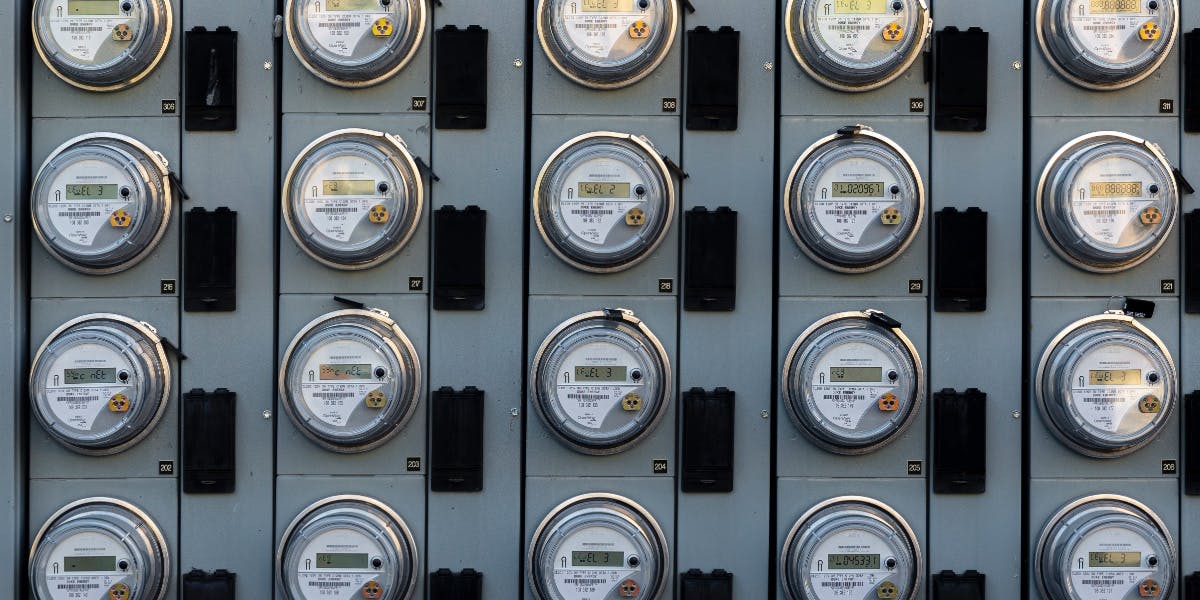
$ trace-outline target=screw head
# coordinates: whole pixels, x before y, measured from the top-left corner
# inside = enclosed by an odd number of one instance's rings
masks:
[[[272,411],[268,410],[264,410],[263,412],[262,410],[262,415],[263,419],[267,420],[271,419],[272,415]]]
[[[263,69],[267,71],[269,71],[273,69],[273,63],[270,61],[264,61],[263,65]]]
[[[511,408],[510,411],[510,415],[514,417],[520,416],[519,415],[519,409],[517,408]]]
[[[1023,66],[1021,61],[1012,61],[1011,66],[1014,71],[1018,71],[1022,70]]]
[[[774,63],[770,61],[768,61],[763,63],[763,69],[766,71],[773,71],[774,67]]]
[[[12,222],[14,218],[12,214],[6,214],[3,219],[6,223]]]
[[[1012,414],[1012,418],[1015,419],[1020,419],[1021,417],[1021,412],[1019,411],[1013,411]]]
[[[770,415],[769,411],[763,409],[760,413],[761,418],[766,419],[768,419]]]
[[[512,61],[512,64],[514,67],[519,69],[523,67],[524,63],[522,59],[518,58]]]

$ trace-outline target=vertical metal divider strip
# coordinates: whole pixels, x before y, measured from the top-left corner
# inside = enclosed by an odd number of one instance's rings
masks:
[[[281,73],[284,49],[283,37],[274,37],[274,94],[275,98],[273,112],[275,149],[273,174],[275,194],[271,201],[273,219],[271,229],[273,244],[273,286],[271,295],[275,303],[272,345],[273,358],[277,354],[280,342],[280,327],[279,302],[280,296],[282,235],[279,225],[282,219],[282,191],[283,179],[282,170],[283,88],[284,82]],[[279,542],[274,539],[274,526],[278,518],[278,472],[279,424],[281,417],[277,403],[279,398],[278,379],[272,376],[272,399],[268,406],[274,407],[272,421],[272,464],[270,492],[272,507],[270,525],[272,532],[272,548]],[[275,0],[275,15],[284,15],[285,0]],[[277,597],[280,591],[275,588],[278,578],[273,574],[271,578],[272,597]],[[277,359],[272,358],[272,362],[278,370]]]
[[[771,328],[772,350],[770,397],[768,408],[770,439],[769,505],[768,566],[768,586],[769,600],[775,600],[777,595],[777,581],[780,576],[776,552],[779,517],[778,502],[778,428],[776,423],[780,416],[776,400],[779,396],[780,382],[780,371],[777,367],[780,362],[781,343],[779,331],[780,321],[780,294],[781,238],[782,186],[780,182],[782,171],[781,121],[782,103],[782,66],[783,22],[784,14],[781,2],[775,1],[776,13],[774,55],[774,70],[773,154],[774,160],[772,190],[772,263]]]
[[[1030,22],[1032,15],[1032,4],[1026,0],[1023,27],[1024,36],[1023,61],[1025,67],[1023,76],[1024,92],[1022,118],[1023,138],[1022,211],[1021,215],[1022,231],[1022,319],[1021,348],[1022,445],[1021,544],[1021,571],[1023,580],[1029,577],[1030,569],[1029,547],[1030,543],[1029,527],[1030,511],[1030,444],[1032,416],[1031,411],[1032,407],[1030,395],[1031,375],[1029,367],[1031,352],[1031,241],[1031,231],[1029,217],[1032,200],[1029,192],[1032,179],[1031,166],[1032,151],[1031,146],[1031,92],[1030,61],[1032,57],[1031,47]],[[1029,600],[1029,586],[1027,581],[1021,588],[1021,600]]]
[[[422,514],[424,535],[420,543],[420,555],[423,559],[417,561],[419,567],[423,562],[424,566],[415,575],[425,580],[425,595],[429,594],[429,574],[433,568],[431,562],[430,540],[432,536],[429,503],[432,496],[430,490],[433,440],[431,423],[433,416],[433,372],[432,365],[434,353],[433,306],[435,244],[433,223],[435,207],[434,198],[437,194],[430,176],[426,195],[427,227],[429,234],[427,238],[425,327],[427,343],[425,350],[426,361],[423,382],[425,389],[420,392],[426,404],[426,418],[423,424],[425,432],[425,445],[423,452],[425,509]],[[429,45],[429,84],[426,107],[429,118],[429,150],[426,159],[431,172],[436,173],[436,129],[433,122],[437,74],[436,70],[437,42],[432,40]],[[436,40],[438,21],[437,1],[429,4],[428,29],[427,35],[432,39]]]
[[[932,404],[934,374],[936,361],[932,359],[935,351],[935,341],[933,335],[933,321],[935,317],[932,299],[936,285],[933,266],[936,260],[936,250],[934,227],[934,209],[937,192],[934,174],[937,169],[934,148],[933,110],[936,105],[936,88],[932,82],[934,74],[928,71],[936,69],[936,42],[937,2],[931,2],[930,10],[935,24],[929,43],[927,59],[924,63],[925,77],[928,84],[926,104],[927,167],[925,175],[927,183],[926,212],[926,222],[922,225],[927,231],[927,253],[925,287],[925,299],[926,377],[927,383],[922,404],[925,408],[926,432],[924,464],[925,528],[926,547],[924,553],[926,557],[923,576],[925,583],[924,595],[930,598],[932,594],[932,533],[935,525],[932,519],[932,504],[933,440],[936,433],[933,422],[934,408]]]
[[[529,310],[531,251],[531,229],[529,216],[532,211],[532,172],[533,75],[534,67],[533,62],[535,27],[535,0],[525,0],[525,16],[526,30],[524,52],[524,91],[524,143],[522,215],[522,302],[521,353],[520,396],[514,404],[520,408],[520,467],[518,475],[521,481],[519,500],[520,506],[518,523],[519,555],[519,570],[514,600],[522,598],[526,583],[525,574],[528,569],[525,545],[527,484],[527,443],[529,427],[529,412],[526,400],[529,396],[529,369],[527,363],[529,352]]]
[[[678,548],[681,519],[680,514],[680,483],[682,462],[683,392],[683,349],[685,336],[683,326],[683,307],[682,296],[685,282],[684,261],[685,236],[689,233],[685,229],[685,179],[679,178],[675,225],[678,229],[677,247],[676,279],[674,283],[675,297],[675,375],[676,381],[673,389],[675,413],[674,433],[675,463],[672,491],[673,538]],[[688,76],[688,11],[680,5],[680,49],[681,53],[679,87],[677,94],[677,114],[686,114],[686,83]],[[677,143],[679,150],[676,160],[680,168],[686,172],[685,122],[687,117],[678,118]],[[681,594],[679,552],[674,550],[671,555],[670,575],[677,598]]]

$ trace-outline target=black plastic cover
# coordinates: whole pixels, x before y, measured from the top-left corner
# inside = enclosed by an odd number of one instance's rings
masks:
[[[442,568],[430,574],[429,583],[430,590],[429,595],[429,600],[482,600],[482,573],[469,568],[465,569],[458,573],[454,573],[449,569]]]
[[[935,33],[934,104],[934,127],[940,131],[981,132],[987,129],[988,102],[989,34],[978,27],[970,27],[964,32],[955,27],[948,27]]]
[[[720,569],[715,570],[710,573],[705,573],[697,569],[691,569],[681,575],[681,585],[680,600],[733,600],[732,574]]]
[[[434,41],[435,59],[435,86],[434,121],[437,129],[485,129],[487,124],[488,88],[488,30],[474,24],[463,30],[450,24],[436,32]]]
[[[477,492],[483,489],[483,445],[484,392],[474,387],[466,387],[460,392],[446,386],[433,393],[431,406],[430,457],[430,472],[431,490],[435,492]]]
[[[1183,266],[1184,274],[1184,298],[1185,312],[1192,314],[1200,313],[1200,210],[1193,210],[1184,216],[1184,262]],[[1199,98],[1196,104],[1200,104]]]
[[[1184,600],[1200,600],[1200,571],[1198,571],[1184,577]]]
[[[486,226],[487,212],[476,206],[468,206],[463,211],[451,206],[444,206],[434,212],[433,301],[435,310],[484,310],[486,298]]]
[[[957,208],[950,207],[937,212],[934,217],[935,254],[934,261],[934,309],[940,312],[984,312],[987,306],[988,248],[988,214],[975,206],[960,212]]]
[[[234,600],[236,596],[236,574],[223,569],[209,573],[198,569],[194,569],[183,576],[182,600]]]
[[[237,213],[225,207],[211,211],[198,207],[184,214],[183,289],[184,310],[190,312],[226,312],[236,310],[237,240]]]
[[[231,493],[235,490],[236,467],[236,394],[224,388],[219,388],[210,393],[202,389],[194,389],[184,395],[182,423],[182,464],[183,488],[185,493],[199,494]]]
[[[185,94],[184,113],[185,131],[232,131],[237,129],[237,57],[238,33],[225,26],[221,26],[210,32],[205,27],[196,27],[185,33],[185,71],[184,78]]]
[[[736,303],[737,272],[738,213],[727,207],[719,207],[713,212],[704,207],[697,207],[685,213],[684,286],[684,309],[692,311],[733,311]]]
[[[681,477],[681,491],[695,493],[719,493],[732,491],[734,470],[735,392],[722,387],[709,391],[699,388],[694,388],[683,394]]]
[[[1183,34],[1183,54],[1182,75],[1184,80],[1183,101],[1183,111],[1184,131],[1190,133],[1200,132],[1200,29],[1194,29],[1191,31]]]
[[[987,395],[974,387],[961,392],[946,388],[934,395],[933,414],[933,489],[935,493],[948,494],[980,494],[986,491],[987,411]]]
[[[1200,390],[1185,395],[1183,412],[1184,426],[1183,483],[1185,494],[1192,496],[1200,496]]]
[[[961,574],[946,570],[933,576],[933,591],[932,600],[985,600],[985,575],[974,570],[968,570]]]
[[[687,130],[722,131],[734,131],[738,128],[739,103],[740,32],[728,26],[723,26],[714,31],[702,25],[686,33],[687,52],[686,123]]]

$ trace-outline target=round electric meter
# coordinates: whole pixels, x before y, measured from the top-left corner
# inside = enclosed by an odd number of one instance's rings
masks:
[[[622,309],[607,309],[581,314],[562,323],[544,340],[536,353],[530,373],[532,401],[546,425],[568,447],[585,454],[606,455],[620,452],[635,444],[653,431],[669,408],[672,389],[672,379],[669,358],[660,342],[647,326],[630,311]]]
[[[674,44],[680,22],[676,0],[540,0],[537,9],[537,34],[544,52],[556,69],[576,83],[595,89],[616,89],[631,85],[645,78],[663,62]]]
[[[282,405],[300,431],[320,446],[335,452],[348,453],[365,452],[383,444],[401,431],[417,409],[422,387],[422,372],[418,354],[406,335],[388,313],[378,310],[349,309],[332,312],[311,321],[295,337],[284,354],[278,382]]]
[[[88,91],[103,92],[122,90],[137,84],[156,68],[167,51],[173,30],[173,14],[170,0],[33,0],[33,38],[37,51],[50,71],[68,84]]]
[[[1068,446],[1085,455],[1098,458],[1123,456],[1140,449],[1161,434],[1177,403],[1177,369],[1168,349],[1156,335],[1133,318],[1119,313],[1107,313],[1077,321],[1066,328],[1051,341],[1043,354],[1038,368],[1035,392],[1042,415],[1053,434]]]
[[[788,600],[912,600],[918,597],[924,567],[918,540],[906,521],[889,506],[870,498],[846,496],[827,500],[812,508],[799,519],[787,537],[781,557],[781,582]]]
[[[792,346],[786,359],[782,375],[784,403],[795,425],[818,446],[839,454],[862,454],[875,450],[896,438],[909,426],[917,414],[924,395],[923,366],[915,348],[900,328],[900,323],[877,311],[838,313],[822,319],[805,330]]]
[[[427,16],[426,0],[287,0],[285,22],[288,41],[296,57],[312,74],[328,83],[345,88],[361,88],[379,84],[400,72],[417,52],[425,33]]]
[[[115,133],[96,133],[74,138],[56,149],[40,167],[32,187],[31,210],[34,232],[49,253],[69,268],[88,274],[110,274],[130,269],[151,254],[166,232],[172,210],[173,198],[167,159],[137,140]]]
[[[610,494],[593,493],[578,496],[559,505],[540,524],[530,545],[528,560],[528,581],[536,600],[615,600],[631,598],[658,600],[666,584],[670,569],[668,544],[659,525],[648,511],[630,499]]]
[[[108,455],[120,452],[136,444],[148,435],[163,415],[171,394],[171,368],[161,340],[152,325],[115,314],[99,313],[78,317],[57,328],[41,346],[34,358],[30,378],[30,396],[33,414],[51,437],[72,451],[89,455]]]
[[[1100,132],[1086,135],[1069,142],[1052,157],[1040,179],[1037,196],[1037,216],[1043,235],[1060,257],[1079,268],[1094,272],[1115,272],[1131,268],[1146,260],[1165,243],[1178,217],[1179,191],[1170,163],[1159,146],[1142,139],[1118,132]]]
[[[789,0],[786,9],[785,23],[787,41],[795,58],[803,69],[819,83],[839,91],[856,92],[874,90],[886,85],[903,75],[921,54],[929,39],[932,23],[925,0]]]
[[[412,598],[418,577],[417,545],[405,521],[393,510],[378,500],[361,496],[343,495],[323,499],[306,508],[289,526],[283,536],[276,557],[277,586],[287,600],[405,600]]]
[[[1174,544],[1163,521],[1146,506],[1128,497],[1112,495],[1096,495],[1079,499],[1063,507],[1047,523],[1041,533],[1034,560],[1034,576],[1041,597],[1059,600],[1117,600],[1173,597],[1176,558]]]
[[[29,577],[33,597],[42,600],[162,600],[167,597],[170,579],[170,563],[168,546],[157,524],[142,510],[122,500],[98,497],[80,500],[67,505],[52,515],[36,535],[30,552]]]
[[[1178,0],[1039,0],[1036,14],[1038,42],[1050,65],[1067,80],[1081,87],[1094,90],[1113,90],[1130,86],[1150,76],[1166,59],[1174,46],[1178,33]]]
[[[925,212],[925,190],[921,175],[909,155],[893,141],[862,126],[846,128],[817,142],[806,150],[793,167],[785,189],[784,208],[786,222],[794,240],[810,259],[829,269],[845,273],[860,273],[876,270],[892,262],[905,251],[919,231]]]
[[[674,180],[663,159],[646,137],[610,132],[594,132],[574,138],[556,150],[543,166],[535,183],[533,204],[535,221],[543,240],[556,255],[576,268],[593,273],[610,273],[626,270],[648,258],[666,237],[674,218],[676,199]]]
[[[293,162],[284,182],[282,213],[289,232],[301,249],[315,260],[331,268],[353,270],[371,268],[392,257],[403,249],[416,229],[423,213],[424,185],[415,160],[402,139],[395,135],[361,129],[344,129],[325,135],[308,145]]]

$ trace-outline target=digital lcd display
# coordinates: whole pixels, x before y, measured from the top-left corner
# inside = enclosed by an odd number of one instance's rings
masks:
[[[624,566],[624,552],[597,551],[571,551],[571,563],[573,567],[620,567]]]
[[[66,385],[106,384],[116,383],[116,368],[70,368],[63,371],[63,380]]]
[[[316,553],[316,568],[321,569],[364,569],[368,568],[368,555],[364,553]]]
[[[119,0],[68,0],[67,5],[67,12],[69,16],[92,16],[115,15],[120,14],[119,5]]]
[[[580,182],[579,189],[579,198],[630,198],[631,184],[628,182]]]
[[[63,568],[64,572],[112,572],[116,571],[116,556],[66,556],[63,560]]]
[[[1092,14],[1105,14],[1140,13],[1142,0],[1090,0],[1089,12]]]
[[[323,180],[322,185],[323,195],[328,196],[355,196],[374,195],[376,187],[374,180]]]
[[[319,378],[322,380],[368,380],[373,378],[371,364],[321,364],[319,367]]]
[[[118,185],[114,184],[66,184],[65,191],[67,200],[114,200],[118,199]]]
[[[623,366],[575,366],[575,380],[583,382],[591,381],[604,382],[622,382],[626,381],[627,375],[627,367]]]
[[[830,367],[829,380],[832,383],[847,382],[872,383],[882,381],[882,367]]]
[[[834,12],[838,14],[884,14],[887,10],[890,0],[836,0]]]
[[[1141,552],[1088,552],[1088,559],[1089,567],[1095,568],[1112,567],[1137,567],[1141,566]]]
[[[633,12],[633,0],[581,0],[581,7],[583,12]]]
[[[1138,369],[1122,369],[1118,370],[1089,370],[1089,385],[1138,385],[1142,383],[1142,371]]]
[[[1090,183],[1090,195],[1094,198],[1111,198],[1140,197],[1142,194],[1142,182],[1119,182],[1111,181],[1109,182],[1094,182]]]
[[[835,570],[876,570],[880,568],[880,554],[828,554],[828,561],[829,568]]]
[[[843,197],[884,197],[884,182],[834,182],[832,185],[832,194],[834,198]]]

